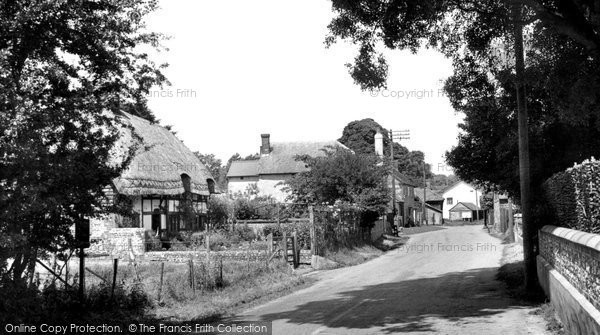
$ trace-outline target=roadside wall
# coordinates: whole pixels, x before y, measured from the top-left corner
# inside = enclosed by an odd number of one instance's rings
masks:
[[[99,237],[95,239],[92,239],[90,248],[86,249],[86,253],[93,255],[109,255],[114,258],[126,259],[138,256],[143,255],[145,251],[144,228],[112,228],[107,230]]]
[[[207,254],[206,250],[200,250],[198,251],[153,251],[145,253],[142,259],[148,261],[154,261],[175,262],[177,263],[186,262],[190,259],[207,259]],[[240,251],[234,250],[229,250],[227,251],[223,251],[211,252],[209,257],[214,258],[232,259],[235,260],[266,261],[270,256],[265,250],[244,250]],[[310,250],[301,250],[300,255],[300,263],[310,264],[311,260],[311,255]]]
[[[540,252],[537,258],[537,270],[540,283],[569,333],[574,334],[600,334],[600,235],[585,233],[580,231],[552,226],[544,226],[539,233],[539,240]]]

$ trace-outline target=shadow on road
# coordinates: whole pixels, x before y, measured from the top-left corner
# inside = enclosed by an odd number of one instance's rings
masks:
[[[444,320],[454,324],[466,324],[476,321],[472,318],[478,318],[477,322],[492,322],[492,317],[509,309],[531,307],[526,302],[516,301],[508,297],[504,285],[495,279],[497,268],[481,268],[462,272],[455,272],[432,278],[421,278],[369,286],[356,290],[343,291],[329,298],[322,300],[313,294],[309,296],[298,295],[298,304],[293,310],[261,315],[260,320],[268,321],[283,320],[293,324],[317,324],[331,328],[365,329],[382,326],[382,333],[390,333],[416,331],[435,331],[434,327],[435,323]],[[300,301],[309,299],[312,301],[303,303]],[[328,292],[322,292],[325,297]]]

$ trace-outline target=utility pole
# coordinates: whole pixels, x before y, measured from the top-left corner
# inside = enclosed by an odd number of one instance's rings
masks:
[[[391,169],[391,173],[390,173],[392,181],[392,207],[393,221],[395,222],[397,210],[396,209],[396,192],[395,173],[397,169],[395,163],[394,156],[393,133],[392,129],[389,130],[390,144],[390,153]]]
[[[513,25],[513,30],[515,57],[515,63],[517,98],[518,122],[519,150],[519,167],[523,233],[524,264],[525,284],[527,289],[532,291],[537,285],[537,279],[535,253],[535,240],[536,230],[531,220],[530,175],[529,147],[528,124],[528,114],[526,100],[524,76],[525,67],[524,58],[523,28],[522,15],[522,2],[517,0],[512,0],[511,6],[511,10]]]
[[[389,130],[390,148],[391,172],[390,174],[392,179],[392,203],[394,222],[395,220],[397,211],[396,208],[396,185],[395,181],[396,179],[395,175],[397,171],[396,163],[394,157],[394,139],[402,140],[403,139],[409,139],[410,131],[408,130],[393,131],[392,129]],[[405,224],[405,222],[402,223]]]
[[[426,174],[425,163],[423,160],[423,181],[424,185],[423,190],[423,199],[422,218],[422,223],[421,223],[423,226],[423,223],[428,224],[427,222],[426,215],[427,211],[426,210],[426,190],[427,186],[426,179]]]

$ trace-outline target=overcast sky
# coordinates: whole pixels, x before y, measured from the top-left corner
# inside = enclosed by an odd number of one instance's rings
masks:
[[[325,0],[264,0],[252,1],[160,0],[161,9],[148,18],[149,29],[170,35],[171,39],[164,44],[171,50],[156,57],[157,61],[167,61],[170,65],[165,73],[173,86],[152,91],[149,99],[151,108],[162,123],[171,125],[188,147],[195,151],[214,154],[225,162],[235,152],[245,155],[258,152],[261,133],[271,133],[271,141],[303,141],[339,139],[346,123],[365,118],[372,118],[386,128],[395,130],[410,129],[411,138],[401,143],[411,150],[422,150],[434,173],[450,173],[444,166],[442,155],[457,142],[458,124],[463,117],[454,113],[447,98],[441,93],[442,81],[451,74],[451,62],[432,50],[424,50],[415,55],[399,51],[387,51],[390,74],[387,91],[371,93],[362,91],[353,82],[344,65],[353,60],[357,48],[343,43],[326,50],[323,43],[332,14],[330,2]]]

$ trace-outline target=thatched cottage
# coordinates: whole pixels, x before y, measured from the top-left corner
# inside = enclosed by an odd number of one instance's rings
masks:
[[[189,149],[167,129],[139,117],[124,113],[124,123],[132,128],[122,128],[121,148],[130,148],[136,145],[133,158],[128,168],[105,189],[107,197],[105,205],[110,206],[116,214],[112,214],[105,218],[91,221],[91,239],[106,238],[107,231],[117,228],[141,228],[155,235],[171,235],[183,231],[193,232],[205,229],[207,221],[207,202],[209,195],[215,192],[214,178],[207,169]]]

